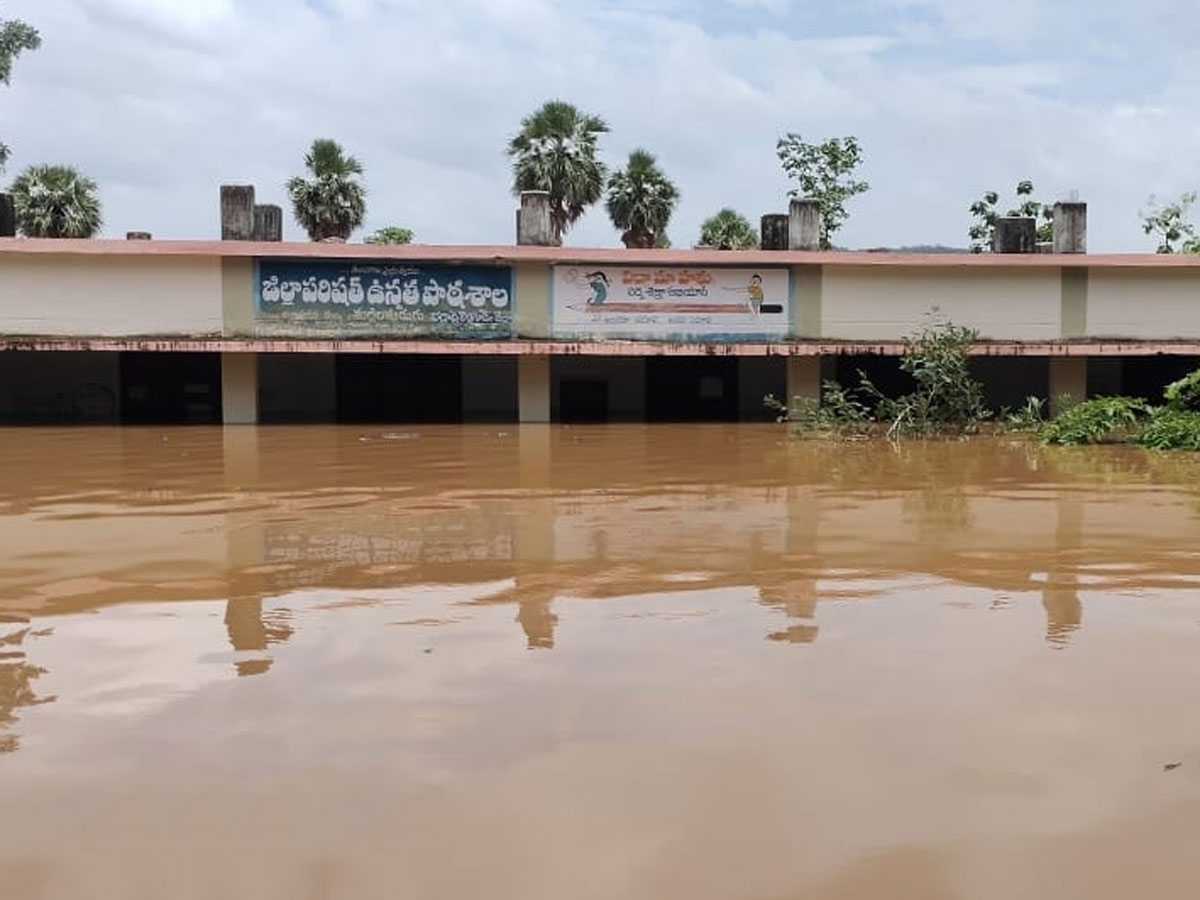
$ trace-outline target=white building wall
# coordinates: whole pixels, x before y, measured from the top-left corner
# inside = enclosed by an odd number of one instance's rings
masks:
[[[918,330],[933,307],[954,324],[976,328],[984,339],[1009,340],[1051,340],[1061,336],[1061,274],[1058,268],[1031,270],[1004,270],[994,267],[968,269],[907,267],[851,267],[829,266],[824,269],[822,302],[823,338],[854,340],[894,340]]]
[[[147,335],[214,335],[222,332],[222,291],[220,259],[205,257],[36,256],[7,254],[0,256],[0,333],[11,335],[113,337]]]
[[[1200,334],[1200,270],[1163,270],[1093,269],[1089,274],[1087,320],[1087,334],[1092,337],[1143,339],[1197,338]]]

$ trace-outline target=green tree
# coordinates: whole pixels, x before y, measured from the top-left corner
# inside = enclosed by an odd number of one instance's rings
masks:
[[[296,220],[306,231],[312,241],[338,240],[344,242],[363,221],[366,207],[366,190],[360,179],[364,171],[362,165],[355,157],[345,154],[340,145],[329,139],[316,139],[305,157],[305,165],[312,178],[296,176],[287,182],[286,188],[292,203]]]
[[[40,165],[28,168],[14,180],[11,189],[18,229],[24,236],[36,238],[91,238],[98,232],[102,224],[101,207],[96,183],[68,166]]]
[[[372,244],[386,244],[399,245],[412,243],[414,235],[410,229],[397,226],[387,226],[377,230],[365,238],[365,243]]]
[[[679,191],[657,165],[655,156],[639,148],[631,153],[626,168],[613,173],[608,182],[606,208],[615,227],[622,232],[622,240],[627,248],[655,248],[660,235],[664,234],[679,198]]]
[[[1194,225],[1188,219],[1188,213],[1197,196],[1196,192],[1183,193],[1178,202],[1160,205],[1152,194],[1148,201],[1147,207],[1138,213],[1143,220],[1143,232],[1148,235],[1157,234],[1160,242],[1155,252],[1162,254],[1181,252],[1189,254],[1200,254],[1200,238],[1196,234]]]
[[[844,206],[849,199],[868,190],[870,185],[865,181],[854,180],[853,174],[862,161],[861,147],[856,137],[832,138],[818,144],[805,142],[799,134],[789,133],[777,141],[777,155],[787,176],[799,182],[799,187],[791,190],[789,196],[813,199],[819,201],[821,214],[821,249],[830,249],[834,234],[849,216]]]
[[[731,208],[724,208],[702,222],[699,246],[723,250],[739,250],[754,249],[759,246],[758,234],[746,218]]]
[[[0,84],[9,85],[13,61],[23,52],[35,50],[41,45],[40,35],[34,28],[19,20],[0,21]],[[0,170],[3,170],[9,155],[9,148],[0,141]]]
[[[994,191],[989,191],[971,205],[969,211],[975,219],[968,232],[971,243],[971,252],[978,253],[991,250],[996,221],[1001,215],[998,210],[999,194]],[[1027,217],[1037,219],[1036,242],[1048,242],[1053,240],[1053,207],[1039,202],[1033,198],[1034,186],[1030,179],[1019,181],[1016,187],[1016,204],[1003,215]]]
[[[561,244],[563,235],[583,214],[587,208],[601,199],[607,174],[605,167],[597,157],[599,135],[609,132],[609,126],[598,116],[583,113],[571,104],[560,101],[550,101],[521,121],[521,131],[509,141],[506,153],[513,161],[513,192],[518,195],[523,191],[536,190],[549,192],[551,220],[556,243]]]

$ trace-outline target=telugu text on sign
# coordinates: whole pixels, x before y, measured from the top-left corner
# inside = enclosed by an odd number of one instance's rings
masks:
[[[603,267],[573,265],[554,267],[551,335],[570,339],[609,338],[728,341],[786,338],[789,325],[789,278],[786,269]]]
[[[485,266],[450,266],[398,263],[313,262],[262,260],[257,266],[255,289],[256,329],[259,333],[346,336],[390,336],[495,339],[513,336],[512,270]]]

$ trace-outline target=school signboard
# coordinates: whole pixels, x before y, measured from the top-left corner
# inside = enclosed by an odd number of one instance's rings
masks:
[[[467,339],[505,339],[513,337],[513,281],[511,268],[483,266],[453,266],[400,262],[384,262],[260,260],[255,268],[255,330],[264,335],[359,337],[423,337]]]
[[[789,328],[789,275],[786,269],[561,265],[554,268],[552,283],[552,337],[573,339],[614,338],[657,340],[748,341],[786,338]]]

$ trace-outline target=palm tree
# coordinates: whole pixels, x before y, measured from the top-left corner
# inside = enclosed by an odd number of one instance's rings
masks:
[[[313,241],[345,241],[355,229],[362,224],[365,214],[366,189],[358,179],[363,175],[363,167],[355,157],[345,154],[340,145],[329,139],[316,139],[305,158],[305,164],[312,178],[294,177],[287,182],[286,188],[293,205],[295,219],[307,232]]]
[[[613,173],[608,183],[606,208],[615,227],[622,232],[622,240],[627,248],[652,248],[657,245],[658,237],[663,234],[679,199],[679,190],[657,166],[655,156],[639,148],[631,153],[626,168]]]
[[[522,121],[520,132],[510,140],[506,153],[513,159],[514,194],[532,190],[548,191],[552,224],[556,244],[561,244],[563,235],[603,193],[606,168],[596,157],[598,136],[609,131],[607,124],[599,117],[581,112],[572,105],[561,101],[550,101]]]
[[[31,166],[13,181],[11,191],[18,230],[27,237],[44,238],[92,238],[102,226],[101,205],[97,195],[98,188],[95,182],[70,167],[53,165]]]
[[[723,208],[702,223],[699,245],[705,247],[724,250],[735,250],[756,249],[759,244],[757,233],[747,219],[731,208]]]

